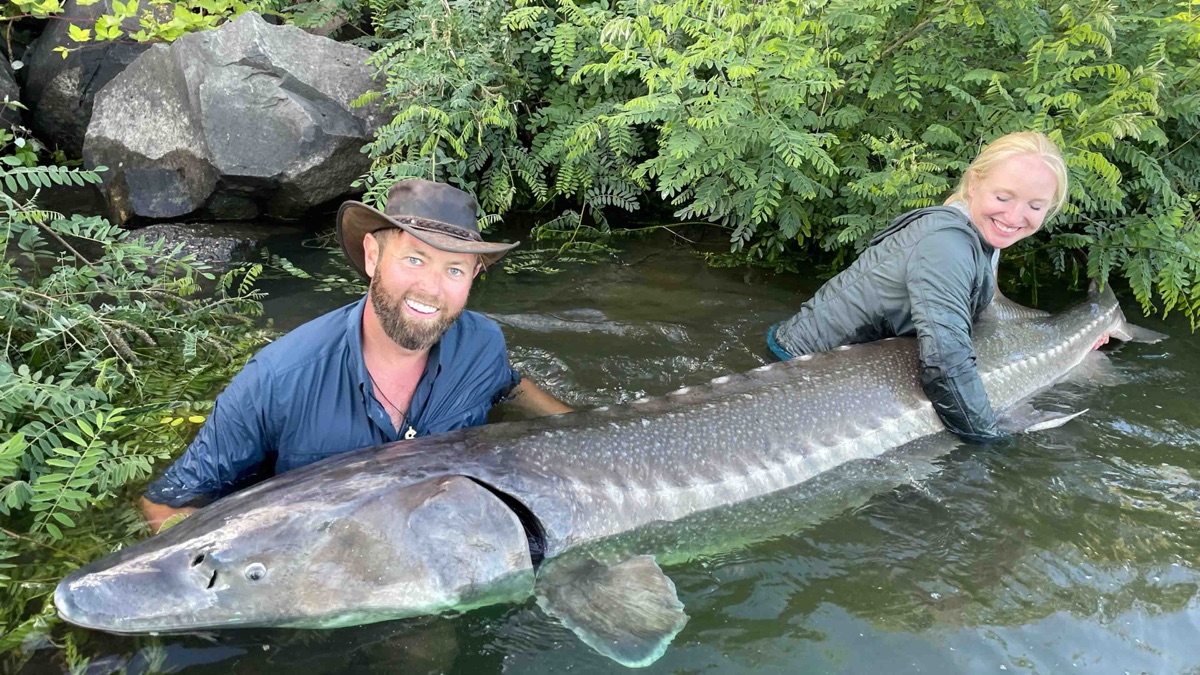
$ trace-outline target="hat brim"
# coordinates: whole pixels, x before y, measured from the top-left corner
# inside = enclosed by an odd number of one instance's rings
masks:
[[[455,237],[436,230],[421,227],[422,219],[413,217],[399,219],[391,217],[368,205],[357,201],[346,201],[338,210],[336,232],[339,242],[351,263],[362,275],[368,276],[365,269],[364,239],[367,234],[389,228],[398,228],[410,234],[426,244],[442,251],[477,255],[484,266],[489,267],[497,262],[509,251],[519,246],[520,242],[506,243],[475,241]]]

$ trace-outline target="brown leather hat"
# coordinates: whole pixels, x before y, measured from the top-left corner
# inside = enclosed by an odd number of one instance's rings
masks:
[[[384,212],[357,201],[346,201],[339,209],[337,219],[337,237],[350,261],[359,272],[366,275],[363,239],[366,234],[393,227],[402,229],[428,245],[443,251],[477,254],[485,267],[492,265],[520,243],[491,243],[483,241],[478,228],[476,199],[468,193],[446,184],[415,178],[398,181],[389,191]]]

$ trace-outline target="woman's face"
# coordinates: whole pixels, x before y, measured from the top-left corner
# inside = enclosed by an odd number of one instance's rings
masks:
[[[967,202],[972,220],[987,242],[999,249],[1006,248],[1033,234],[1040,228],[1053,201],[1057,184],[1056,176],[1044,162],[1032,155],[1014,155],[994,166],[989,173],[973,181],[967,195]]]

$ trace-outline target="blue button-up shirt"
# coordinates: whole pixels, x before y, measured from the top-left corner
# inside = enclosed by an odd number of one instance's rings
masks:
[[[152,502],[177,507],[206,503],[264,477],[287,471],[348,450],[484,424],[490,409],[517,385],[522,377],[510,367],[503,335],[495,321],[466,310],[431,350],[402,428],[397,431],[383,406],[375,398],[362,353],[361,333],[364,299],[302,325],[261,350],[218,396],[212,413],[184,454],[147,488],[145,495]]]

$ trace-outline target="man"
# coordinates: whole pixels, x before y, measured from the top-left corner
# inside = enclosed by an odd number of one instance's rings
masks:
[[[484,424],[491,406],[505,399],[531,415],[552,415],[572,410],[511,369],[500,327],[482,315],[464,310],[474,277],[517,245],[483,242],[477,227],[475,198],[451,186],[418,179],[400,181],[390,191],[384,212],[355,201],[344,203],[338,213],[337,234],[350,262],[371,281],[365,298],[306,323],[258,352],[218,398],[212,413],[186,452],[148,488],[142,500],[143,513],[155,533],[166,519],[228,494],[255,479],[293,469],[348,450]]]

